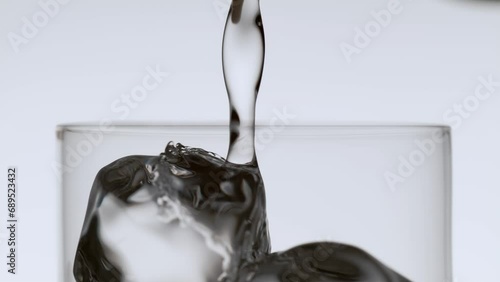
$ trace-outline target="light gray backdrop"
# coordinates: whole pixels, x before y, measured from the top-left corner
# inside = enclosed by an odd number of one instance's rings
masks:
[[[500,281],[498,270],[500,259],[500,180],[499,176],[500,142],[500,2],[464,0],[339,1],[329,0],[263,0],[262,9],[267,39],[267,53],[265,71],[258,103],[258,120],[266,125],[279,112],[287,111],[293,116],[292,124],[363,122],[421,122],[453,125],[454,207],[454,265],[456,282]],[[5,170],[10,164],[19,167],[19,249],[18,276],[6,275],[6,228],[0,228],[0,281],[52,282],[57,280],[59,246],[56,173],[52,167],[56,152],[55,125],[62,123],[110,119],[118,122],[149,121],[173,123],[183,121],[225,122],[228,115],[227,102],[221,70],[221,39],[228,0],[159,1],[35,0],[0,0],[0,112],[1,124],[0,168]],[[148,73],[147,67],[169,73],[169,77],[159,77],[159,83],[144,95],[137,95],[127,105],[120,99],[129,95]],[[0,226],[4,225],[6,213],[6,187],[0,190]]]

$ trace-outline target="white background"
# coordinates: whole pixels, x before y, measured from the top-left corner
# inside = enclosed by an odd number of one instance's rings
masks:
[[[1,128],[0,169],[14,164],[19,170],[19,275],[7,275],[5,263],[0,263],[0,281],[57,281],[59,246],[56,175],[52,167],[56,153],[55,125],[62,123],[97,121],[107,118],[122,122],[225,122],[228,116],[227,101],[221,69],[221,45],[223,22],[217,7],[227,7],[226,0],[161,1],[157,0],[123,1],[72,0],[65,4],[16,51],[9,39],[13,32],[22,37],[23,16],[30,21],[43,10],[36,0],[0,0],[0,121]],[[402,12],[392,15],[392,19],[349,64],[339,47],[342,41],[353,45],[356,27],[362,28],[374,19],[370,12],[386,9],[388,1],[270,0],[262,2],[267,47],[265,71],[258,103],[258,119],[265,124],[273,117],[274,111],[286,109],[297,116],[294,124],[362,122],[433,123],[456,125],[442,115],[474,94],[480,75],[500,82],[500,2],[482,0],[401,0]],[[500,155],[500,86],[492,96],[482,101],[453,131],[454,201],[454,275],[457,282],[500,281],[500,180],[498,174]],[[140,104],[124,116],[112,110],[113,102],[138,85],[146,74],[146,66],[157,66],[172,74]],[[2,223],[6,214],[4,191],[0,193]],[[2,258],[6,250],[2,241]]]

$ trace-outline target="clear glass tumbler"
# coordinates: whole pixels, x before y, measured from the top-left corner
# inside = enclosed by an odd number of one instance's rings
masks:
[[[451,281],[451,145],[450,128],[443,126],[356,125],[352,126],[256,126],[256,153],[266,192],[268,224],[273,252],[286,250],[305,243],[325,241],[353,245],[365,251],[389,267],[412,281],[433,282]],[[170,140],[192,147],[198,147],[225,157],[229,141],[228,127],[221,125],[113,125],[65,125],[58,128],[61,152],[62,191],[63,269],[65,282],[74,281],[73,268],[77,248],[89,203],[89,196],[95,177],[100,169],[120,158],[131,155],[159,156]],[[129,258],[117,258],[127,270],[128,281],[156,282],[176,271],[173,266],[178,258],[162,251],[157,242],[149,237],[147,228],[126,227],[127,221],[119,215],[114,215],[122,227],[114,239],[126,242],[131,253]],[[141,219],[126,215],[141,226]],[[114,252],[104,246],[105,251]]]

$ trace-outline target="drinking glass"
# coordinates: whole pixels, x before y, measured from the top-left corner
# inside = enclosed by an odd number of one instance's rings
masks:
[[[275,125],[257,125],[255,140],[256,154],[266,190],[268,220],[273,252],[285,250],[304,243],[328,241],[353,245],[365,251],[413,282],[451,282],[451,143],[450,130],[447,126],[421,125],[343,125],[279,126]],[[229,128],[225,125],[63,125],[57,128],[60,142],[62,182],[61,194],[62,208],[63,281],[73,281],[73,265],[92,185],[98,171],[115,160],[130,155],[142,155],[159,156],[169,141],[179,142],[187,146],[201,148],[225,157],[229,141]],[[137,237],[130,240],[136,240],[143,255],[131,259],[139,263],[145,260],[140,269],[130,268],[140,282],[148,282],[140,272],[160,274],[171,271],[163,261],[171,259],[167,254],[156,252],[154,244]],[[121,236],[138,236],[134,231],[124,231]]]

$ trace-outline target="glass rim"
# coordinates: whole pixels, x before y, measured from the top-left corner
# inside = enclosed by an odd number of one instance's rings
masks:
[[[318,137],[339,136],[354,137],[384,135],[411,135],[419,132],[432,133],[436,132],[440,135],[447,135],[451,137],[452,132],[451,127],[447,125],[433,124],[410,123],[406,124],[398,123],[345,123],[291,124],[257,123],[256,128],[257,133],[265,134],[266,130],[270,134],[275,134],[283,136],[300,136],[314,138]],[[94,123],[75,123],[71,124],[61,124],[56,127],[57,140],[64,140],[67,133],[74,134],[93,134],[95,133],[107,135],[154,135],[167,133],[171,134],[209,136],[216,136],[229,135],[229,125],[222,123],[111,123],[104,124]]]
[[[56,131],[72,131],[76,132],[83,131],[91,131],[98,129],[101,131],[119,131],[122,129],[129,129],[127,130],[154,128],[158,129],[165,128],[165,129],[172,128],[229,128],[229,123],[210,123],[196,122],[190,123],[184,122],[148,123],[143,122],[131,123],[99,123],[95,122],[93,123],[65,123],[56,125]],[[369,129],[382,128],[405,128],[409,129],[414,128],[423,128],[434,129],[439,128],[443,130],[451,130],[451,126],[446,124],[424,123],[384,123],[362,122],[341,122],[337,123],[315,123],[293,124],[284,124],[282,127],[299,129],[300,128],[329,128],[333,129],[338,128],[365,128]],[[269,123],[257,122],[255,126],[257,128],[273,126],[273,124]],[[115,129],[106,129],[106,127],[112,127]]]

